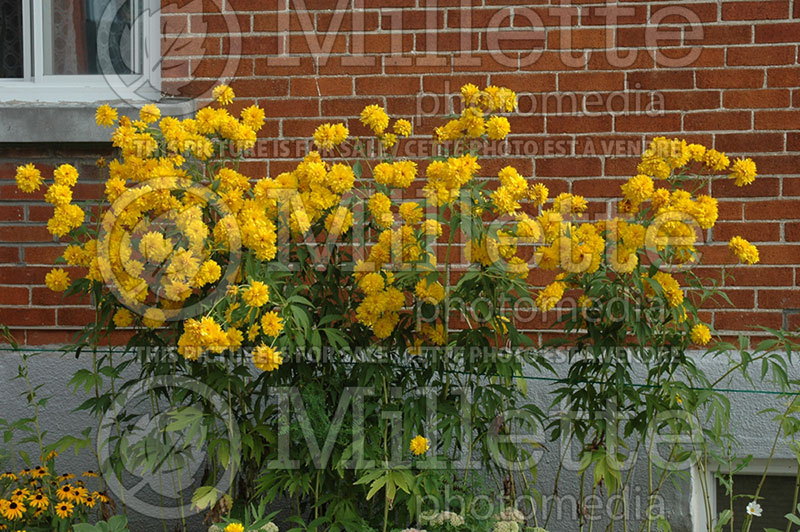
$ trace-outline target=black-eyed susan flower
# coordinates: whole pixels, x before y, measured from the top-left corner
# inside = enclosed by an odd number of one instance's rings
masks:
[[[6,519],[13,520],[17,520],[22,518],[27,510],[23,503],[12,500],[6,504],[0,505],[0,512]]]
[[[41,492],[37,492],[30,496],[28,500],[28,504],[33,508],[38,509],[46,509],[49,505],[49,499]]]
[[[64,519],[69,518],[72,514],[74,509],[74,505],[70,502],[62,501],[55,506],[55,510],[58,517]]]
[[[39,466],[35,468],[34,468],[31,473],[31,477],[37,479],[42,478],[48,475],[49,473],[48,468],[43,466]]]
[[[2,474],[0,474],[0,480],[6,480],[15,481],[18,479],[17,475],[11,472],[6,472]]]
[[[105,494],[94,491],[91,496],[96,500],[102,503],[106,504],[110,502],[110,500]]]
[[[63,501],[68,500],[72,500],[75,492],[73,487],[69,484],[64,484],[56,490],[56,495],[59,499]]]
[[[99,477],[99,474],[96,472],[92,470],[88,470],[88,471],[83,472],[82,476],[91,478],[95,478]]]
[[[89,492],[85,487],[81,486],[76,486],[78,487],[73,488],[71,498],[70,500],[74,502],[81,503],[89,496]]]
[[[22,488],[18,488],[13,490],[11,494],[11,499],[17,501],[26,499],[30,494],[30,490]]]

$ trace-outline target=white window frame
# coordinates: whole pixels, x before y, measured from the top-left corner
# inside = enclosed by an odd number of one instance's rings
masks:
[[[702,470],[696,465],[691,468],[691,482],[692,486],[691,501],[691,509],[693,532],[708,532],[706,525],[709,518],[706,514],[701,484],[701,476],[705,475],[705,485],[710,486],[709,501],[712,511],[716,513],[717,501],[717,480],[714,475],[715,472],[706,468]],[[753,460],[743,468],[734,474],[739,475],[762,475],[769,464],[767,476],[796,476],[798,469],[797,460],[789,458],[773,458],[771,462],[766,459],[757,458]],[[730,471],[722,467],[717,471],[726,476]],[[710,517],[716,522],[716,514]]]
[[[132,42],[133,64],[142,70],[142,74],[117,75],[108,78],[102,74],[92,75],[48,75],[44,73],[44,38],[44,2],[40,0],[22,0],[23,44],[24,65],[22,78],[0,78],[0,103],[19,101],[24,102],[64,102],[135,101],[150,101],[160,99],[161,80],[160,71],[161,56],[160,38],[160,0],[131,0],[136,13],[142,13],[146,16],[137,17],[132,28]],[[152,89],[132,91],[129,87],[143,85]]]

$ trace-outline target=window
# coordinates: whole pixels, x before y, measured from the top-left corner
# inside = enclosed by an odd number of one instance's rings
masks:
[[[773,528],[781,531],[786,529],[787,521],[784,515],[794,512],[794,500],[796,479],[795,475],[768,475],[760,492],[760,503],[769,511],[764,511],[753,527],[759,530]],[[751,474],[734,474],[733,479],[733,530],[740,530],[746,514],[746,506],[752,500],[752,496],[757,490],[763,475]],[[731,506],[728,492],[721,482],[716,483],[717,514]],[[792,530],[797,530],[793,525]]]
[[[160,92],[159,57],[152,57],[154,50],[159,50],[160,0],[0,0],[0,100],[82,101],[109,100],[139,100],[157,98]]]
[[[773,458],[769,463],[768,475],[760,493],[763,515],[754,522],[753,530],[764,530],[764,528],[775,528],[782,531],[786,529],[787,521],[783,516],[794,511],[793,505],[798,464],[795,459]],[[730,508],[730,496],[725,485],[710,471],[702,472],[695,466],[691,471],[692,481],[692,511],[694,532],[706,532],[709,519],[705,505],[703,494],[708,487],[710,508],[713,514],[710,518],[713,522],[722,511]],[[739,530],[746,515],[746,506],[752,499],[769,461],[755,458],[733,475],[733,530]],[[718,473],[728,480],[728,472],[722,468]],[[723,529],[728,530],[731,526],[729,522]],[[791,527],[792,532],[799,529],[795,526]]]

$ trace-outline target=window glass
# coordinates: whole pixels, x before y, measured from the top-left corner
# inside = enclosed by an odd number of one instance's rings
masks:
[[[760,493],[760,503],[763,508],[762,516],[755,519],[751,530],[763,530],[767,528],[774,528],[782,531],[786,529],[787,521],[784,516],[788,513],[792,513],[796,479],[792,476],[768,475]],[[733,475],[734,490],[733,513],[733,530],[739,530],[747,514],[746,509],[747,504],[753,500],[752,496],[757,491],[762,475]],[[718,513],[731,507],[729,496],[724,486],[718,484],[717,491],[717,507]],[[797,526],[791,529],[796,530]],[[730,527],[726,525],[726,530]]]
[[[22,19],[22,0],[0,0],[0,78],[21,78],[24,74],[24,65]]]
[[[131,0],[43,0],[44,22],[43,26],[44,52],[44,75],[86,75],[107,73],[126,74],[135,72],[134,59],[132,55],[133,45],[132,25],[133,19]]]

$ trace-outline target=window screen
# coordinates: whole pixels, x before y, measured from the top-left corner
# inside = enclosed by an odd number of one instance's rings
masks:
[[[792,513],[796,479],[792,476],[769,475],[761,489],[759,503],[762,507],[763,512],[761,517],[755,517],[750,530],[759,531],[768,528],[774,528],[782,531],[786,529],[787,521],[784,516],[788,513]],[[762,475],[733,475],[734,495],[746,495],[748,496],[735,498],[733,502],[733,512],[734,530],[739,530],[747,514],[746,509],[747,504],[753,500],[752,496],[756,491]],[[729,495],[723,485],[717,484],[717,514],[730,507]],[[793,525],[791,531],[797,531],[798,527]],[[729,525],[726,525],[725,530],[729,530]]]
[[[21,78],[24,74],[23,33],[22,28],[22,0],[0,0],[0,78]]]
[[[131,0],[43,0],[44,16],[43,38],[44,50],[44,75],[88,75],[112,72],[116,74],[125,74],[134,72],[132,54],[133,44],[132,24],[133,20]]]

